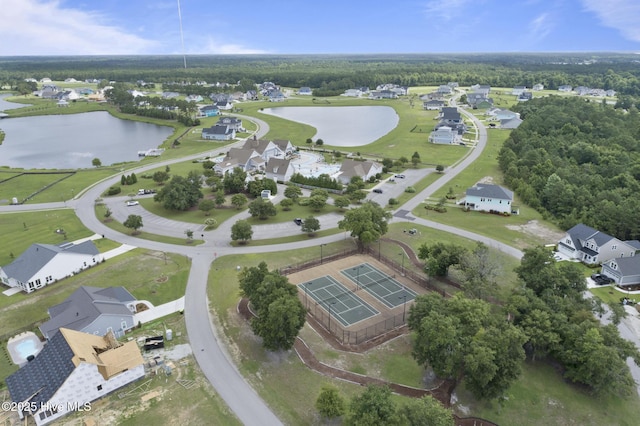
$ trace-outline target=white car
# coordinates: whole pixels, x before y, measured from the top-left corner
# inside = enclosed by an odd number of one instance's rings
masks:
[[[139,205],[139,202],[135,200],[129,200],[131,201],[127,201],[126,204],[128,206],[134,206]]]

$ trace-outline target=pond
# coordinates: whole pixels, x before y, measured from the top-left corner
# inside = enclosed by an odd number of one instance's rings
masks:
[[[396,127],[399,121],[399,117],[393,108],[386,106],[347,106],[343,107],[285,107],[265,108],[262,112],[309,125],[315,128],[317,131],[312,140],[322,139],[325,145],[344,147],[355,147],[370,144],[388,133]]]
[[[21,108],[30,105],[11,102],[6,101],[5,98],[11,97],[14,95],[10,94],[0,94],[0,112],[8,110],[13,109]]]
[[[7,118],[0,120],[0,127],[5,133],[5,139],[0,148],[0,166],[9,166],[14,168],[63,169],[92,168],[92,159],[99,158],[103,165],[140,160],[138,152],[156,148],[172,134],[174,128],[115,118],[105,111],[76,114],[39,116],[15,118]]]

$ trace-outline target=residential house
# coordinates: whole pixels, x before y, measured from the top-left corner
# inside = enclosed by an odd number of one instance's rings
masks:
[[[242,120],[238,118],[234,117],[225,116],[220,118],[215,125],[218,126],[226,126],[238,132],[244,131],[244,128],[242,126]]]
[[[342,96],[353,97],[361,97],[363,93],[358,89],[347,89],[342,95]]]
[[[430,93],[420,96],[421,101],[438,100],[444,101],[444,94],[437,92],[430,92]]]
[[[63,302],[48,309],[50,319],[38,327],[47,340],[51,340],[60,328],[64,328],[102,336],[111,330],[117,337],[121,337],[135,326],[134,317],[137,299],[123,287],[113,287],[101,288],[85,286],[81,286]]]
[[[517,97],[517,101],[520,102],[525,102],[530,100],[533,99],[533,95],[532,92],[523,92]]]
[[[456,107],[443,107],[438,117],[440,119],[441,123],[448,126],[455,125],[459,124],[463,122],[461,115],[458,111]]]
[[[295,171],[289,159],[273,158],[269,159],[266,163],[265,170],[266,177],[269,179],[272,179],[277,182],[288,182]]]
[[[295,148],[289,140],[282,140],[276,139],[271,142],[274,144],[280,149],[280,151],[284,153],[285,157],[286,157],[294,153],[295,149]]]
[[[520,96],[523,92],[527,91],[527,87],[525,86],[515,86],[512,90],[512,95]]]
[[[244,98],[246,100],[258,100],[258,95],[256,90],[249,90],[245,93]]]
[[[214,105],[208,105],[203,107],[199,108],[199,116],[202,117],[211,117],[219,115],[220,111],[218,107]]]
[[[572,90],[572,86],[570,85],[562,85],[558,87],[558,91],[565,92],[571,92]]]
[[[229,172],[230,172],[235,168],[240,168],[244,171],[248,172],[256,170],[264,170],[265,162],[261,156],[257,152],[252,149],[230,148],[228,153],[221,162],[217,163],[214,167],[214,171],[219,174],[224,175]]]
[[[185,101],[190,102],[201,102],[203,101],[203,97],[200,95],[188,95],[187,97],[186,95]]]
[[[285,150],[281,149],[279,145],[271,141],[267,140],[259,140],[255,138],[251,138],[253,139],[248,139],[242,147],[243,150],[252,150],[256,152],[265,162],[269,159],[274,157],[285,158]],[[287,141],[281,141],[284,142],[289,142]]]
[[[215,106],[220,110],[230,110],[233,108],[233,104],[228,100],[227,100],[216,101]]]
[[[450,127],[446,126],[442,126],[432,132],[431,133],[428,139],[429,142],[437,144],[454,144],[458,137],[458,133]]]
[[[459,87],[459,83],[457,82],[448,82],[447,85],[453,89],[455,89]]]
[[[161,96],[162,96],[163,99],[174,99],[180,96],[178,92],[172,92],[168,91],[166,92],[162,92]]]
[[[350,183],[352,177],[358,176],[365,181],[369,180],[372,176],[376,176],[377,174],[382,173],[383,167],[381,164],[371,161],[359,161],[351,159],[345,159],[342,163],[338,179],[342,184],[346,185]]]
[[[636,249],[632,242],[624,242],[614,237],[583,224],[578,224],[568,230],[561,240],[558,243],[558,252],[572,259],[580,261],[584,263],[593,265],[605,263],[612,259],[624,257],[631,257],[635,255]]]
[[[505,109],[497,109],[493,114],[496,120],[500,121],[505,120],[509,120],[515,118],[519,118],[521,114]]]
[[[370,92],[369,97],[371,99],[395,99],[398,97],[397,93],[391,90],[381,90],[379,91],[374,91]]]
[[[307,96],[312,95],[312,89],[309,87],[301,87],[298,91],[298,95],[305,95]]]
[[[69,105],[68,101],[64,100],[65,99],[61,99],[55,104],[59,107],[68,107]]]
[[[467,104],[476,109],[485,109],[493,107],[493,99],[489,98],[487,94],[483,92],[471,92],[466,95],[467,99]]]
[[[277,90],[270,93],[269,92],[268,99],[269,97],[269,102],[283,102],[286,98],[284,94],[281,91]]]
[[[209,128],[203,128],[202,133],[202,138],[206,140],[230,140],[235,139],[236,135],[236,131],[228,126],[215,125]]]
[[[453,89],[451,86],[447,85],[440,85],[437,90],[438,93],[445,95],[449,95],[453,93]]]
[[[487,97],[489,96],[491,89],[492,88],[488,85],[483,85],[477,84],[469,87],[474,92],[484,93]]]
[[[404,96],[408,94],[408,88],[403,86],[396,86],[389,89],[389,90],[395,93],[396,93],[397,96]]]
[[[465,207],[471,210],[495,213],[508,214],[517,213],[513,208],[513,192],[501,186],[492,184],[479,183],[474,186],[466,190],[465,198],[463,201]]]
[[[630,257],[625,257],[612,259],[602,264],[601,273],[606,276],[612,278],[615,283],[619,286],[636,286],[640,285],[640,256],[634,256]]]
[[[440,110],[444,107],[445,103],[443,100],[431,100],[423,102],[423,108],[426,110]]]
[[[610,97],[616,96],[616,91],[611,89],[605,91],[605,96]]]
[[[544,90],[544,85],[540,83],[536,83],[538,84],[534,84],[532,88],[533,91],[540,91]]]
[[[6,384],[12,401],[21,409],[17,410],[21,420],[31,414],[38,426],[48,424],[74,411],[81,411],[86,404],[108,395],[126,385],[144,377],[144,361],[135,339],[126,343],[119,343],[112,332],[101,336],[61,328],[35,358],[6,379]]]
[[[519,127],[523,120],[518,117],[513,118],[500,120],[500,128],[503,129],[515,129]]]
[[[103,261],[104,257],[98,250],[93,242],[89,240],[78,244],[70,243],[65,243],[57,246],[48,244],[33,244],[23,253],[9,265],[0,268],[0,281],[10,287],[19,288],[28,293],[80,272]]]

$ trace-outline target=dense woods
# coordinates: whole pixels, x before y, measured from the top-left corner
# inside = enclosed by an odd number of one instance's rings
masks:
[[[499,164],[504,173],[506,184],[516,192],[522,201],[554,219],[565,229],[581,222],[624,240],[640,238],[640,199],[636,196],[640,191],[640,115],[635,107],[625,110],[597,102],[589,102],[579,98],[548,97],[534,100],[513,108],[521,113],[522,125],[511,133],[499,155]]]
[[[134,82],[141,80],[158,83],[207,81],[208,83],[223,82],[232,84],[271,81],[283,86],[292,87],[307,86],[316,89],[315,95],[332,94],[342,89],[391,83],[408,86],[437,85],[455,81],[464,87],[479,83],[499,87],[530,86],[541,82],[546,88],[555,89],[564,84],[612,89],[624,94],[636,96],[640,95],[640,69],[636,64],[637,57],[629,54],[562,54],[480,54],[440,55],[433,54],[375,55],[203,55],[187,57],[188,68],[183,68],[182,56],[148,56],[132,57],[122,56],[23,58],[0,58],[0,84],[23,79],[48,77],[58,81],[71,77],[81,80],[89,78]]]

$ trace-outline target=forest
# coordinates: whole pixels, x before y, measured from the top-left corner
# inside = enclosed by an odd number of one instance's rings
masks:
[[[316,96],[331,95],[348,88],[363,87],[375,87],[380,84],[391,83],[407,86],[439,85],[454,81],[463,86],[482,84],[500,87],[528,86],[539,83],[552,90],[563,84],[611,89],[625,95],[640,96],[640,69],[637,63],[637,55],[625,54],[564,53],[560,54],[488,54],[340,55],[201,55],[187,56],[187,68],[183,67],[183,56],[9,57],[0,58],[0,86],[28,78],[40,79],[46,76],[57,82],[72,77],[78,80],[93,79],[124,82],[147,81],[157,83],[206,81],[210,83],[221,82],[236,84],[241,80],[257,83],[268,81],[287,87],[307,86],[317,90]]]
[[[640,190],[640,116],[636,107],[628,109],[616,108],[603,102],[590,102],[581,98],[564,98],[553,96],[534,100],[514,107],[524,121],[520,127],[512,132],[499,153],[499,165],[504,174],[505,183],[527,204],[543,213],[548,218],[554,220],[566,230],[577,223],[583,223],[623,240],[640,238],[640,200],[637,196]]]

